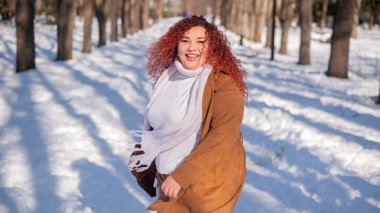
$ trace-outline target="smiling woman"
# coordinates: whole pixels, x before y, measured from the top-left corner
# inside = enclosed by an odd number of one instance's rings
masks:
[[[206,54],[208,45],[206,43],[206,32],[205,28],[201,27],[193,27],[185,33],[183,37],[180,41],[178,45],[178,55],[181,62],[184,68],[192,70],[196,69],[204,65],[206,61]]]
[[[240,63],[232,54],[227,40],[223,33],[219,31],[215,25],[208,23],[204,17],[191,16],[178,22],[148,50],[148,73],[156,80],[151,98],[146,110],[144,126],[144,131],[131,131],[131,135],[142,137],[141,143],[137,144],[135,149],[130,158],[129,168],[136,177],[139,185],[151,196],[159,195],[157,201],[147,208],[163,213],[210,212],[232,212],[241,191],[245,178],[245,157],[240,130],[242,120],[246,90],[243,78],[246,74]],[[158,185],[153,185],[156,179]]]

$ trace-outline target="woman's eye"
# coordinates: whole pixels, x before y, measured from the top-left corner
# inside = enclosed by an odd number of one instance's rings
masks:
[[[206,41],[198,41],[198,43],[204,44]]]
[[[184,43],[189,42],[189,40],[182,40],[180,41]]]

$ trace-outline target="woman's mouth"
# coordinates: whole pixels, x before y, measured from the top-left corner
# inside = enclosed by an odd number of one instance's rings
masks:
[[[196,60],[199,56],[200,55],[194,54],[185,54],[187,60],[192,61]]]

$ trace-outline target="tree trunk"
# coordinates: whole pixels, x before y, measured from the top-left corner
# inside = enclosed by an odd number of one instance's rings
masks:
[[[125,38],[129,31],[130,25],[130,14],[129,16],[130,10],[130,1],[128,0],[123,0],[122,5],[122,37]]]
[[[352,28],[353,16],[355,4],[354,0],[338,0],[337,3],[333,26],[333,31],[331,39],[331,50],[329,63],[328,68],[327,75],[340,78],[348,78],[348,69],[349,51],[350,39]]]
[[[132,34],[138,31],[140,26],[140,22],[139,18],[140,9],[139,2],[136,0],[130,0],[130,31]]]
[[[351,37],[356,38],[357,38],[357,30],[359,22],[359,15],[361,3],[361,0],[355,0],[355,5],[354,12],[353,23]]]
[[[92,21],[94,13],[94,0],[84,0],[83,8],[84,24],[84,33],[83,50],[81,50],[85,53],[90,53],[92,48],[92,43],[91,45],[92,38],[91,40],[92,34]]]
[[[119,7],[119,0],[113,0],[112,2],[111,9],[112,13],[111,14],[111,42],[119,41],[118,40],[118,23]]]
[[[218,17],[220,13],[221,1],[222,0],[212,0],[212,23],[215,24],[216,17]]]
[[[288,35],[292,20],[294,16],[295,5],[295,1],[291,0],[286,0],[288,1],[283,1],[282,9],[281,14],[281,26],[282,30],[281,37],[281,44],[279,52],[281,54],[287,54],[287,47],[288,39]]]
[[[57,15],[57,37],[58,47],[57,60],[67,60],[72,59],[72,45],[73,41],[72,40],[73,32],[75,17],[75,1],[73,0],[60,0],[58,1],[57,10],[58,14]]]
[[[163,0],[154,0],[154,6],[153,23],[156,24],[157,24],[160,19],[162,19],[163,5]]]
[[[301,25],[301,41],[299,53],[299,62],[297,63],[304,65],[308,65],[311,63],[310,54],[310,41],[311,37],[312,19],[312,0],[304,0],[300,1],[300,8],[299,6],[300,12],[300,16],[299,14]]]
[[[375,16],[372,12],[370,15],[369,26],[369,30],[372,31],[373,31],[374,27]]]
[[[325,28],[326,22],[327,13],[328,9],[329,0],[323,0],[322,12],[321,17],[319,24],[319,26],[321,29]]]
[[[272,25],[273,19],[272,21],[273,9],[273,1],[271,0],[267,5],[266,12],[266,16],[265,20],[267,29],[266,38],[266,39],[265,47],[268,47],[268,49],[271,45],[272,36],[273,34],[272,29]]]
[[[76,10],[75,17],[78,16],[80,20],[81,20],[84,15],[84,0],[73,0],[76,1]]]
[[[107,36],[106,35],[106,25],[108,17],[108,5],[107,0],[95,0],[95,13],[98,23],[99,33],[99,37],[98,46],[100,47],[106,45]]]
[[[262,39],[261,40],[262,32],[262,25],[265,19],[265,15],[266,9],[268,2],[268,0],[255,0],[255,8],[256,20],[255,18],[256,23],[255,24],[255,28],[254,41],[260,43]]]
[[[34,7],[34,0],[17,0],[15,9],[16,15],[16,34],[17,42],[16,47],[17,45],[16,52],[16,73],[26,71],[26,70],[35,68],[35,52],[34,29],[34,18],[35,14]]]
[[[143,0],[141,17],[142,21],[142,28],[145,29],[149,27],[149,0]]]
[[[220,17],[221,21],[221,25],[226,27],[228,30],[228,24],[230,15],[229,17],[229,15],[231,10],[230,5],[231,7],[231,1],[229,0],[222,0],[221,7],[221,14],[224,14]]]
[[[184,0],[185,8],[187,14],[192,15],[196,15],[200,16],[201,15],[205,16],[207,15],[206,12],[207,2],[203,0]]]

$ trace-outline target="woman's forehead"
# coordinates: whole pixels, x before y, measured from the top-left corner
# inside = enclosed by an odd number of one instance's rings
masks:
[[[198,26],[196,26],[189,29],[189,30],[184,33],[183,37],[200,38],[205,38],[206,36],[206,31],[204,27]]]

